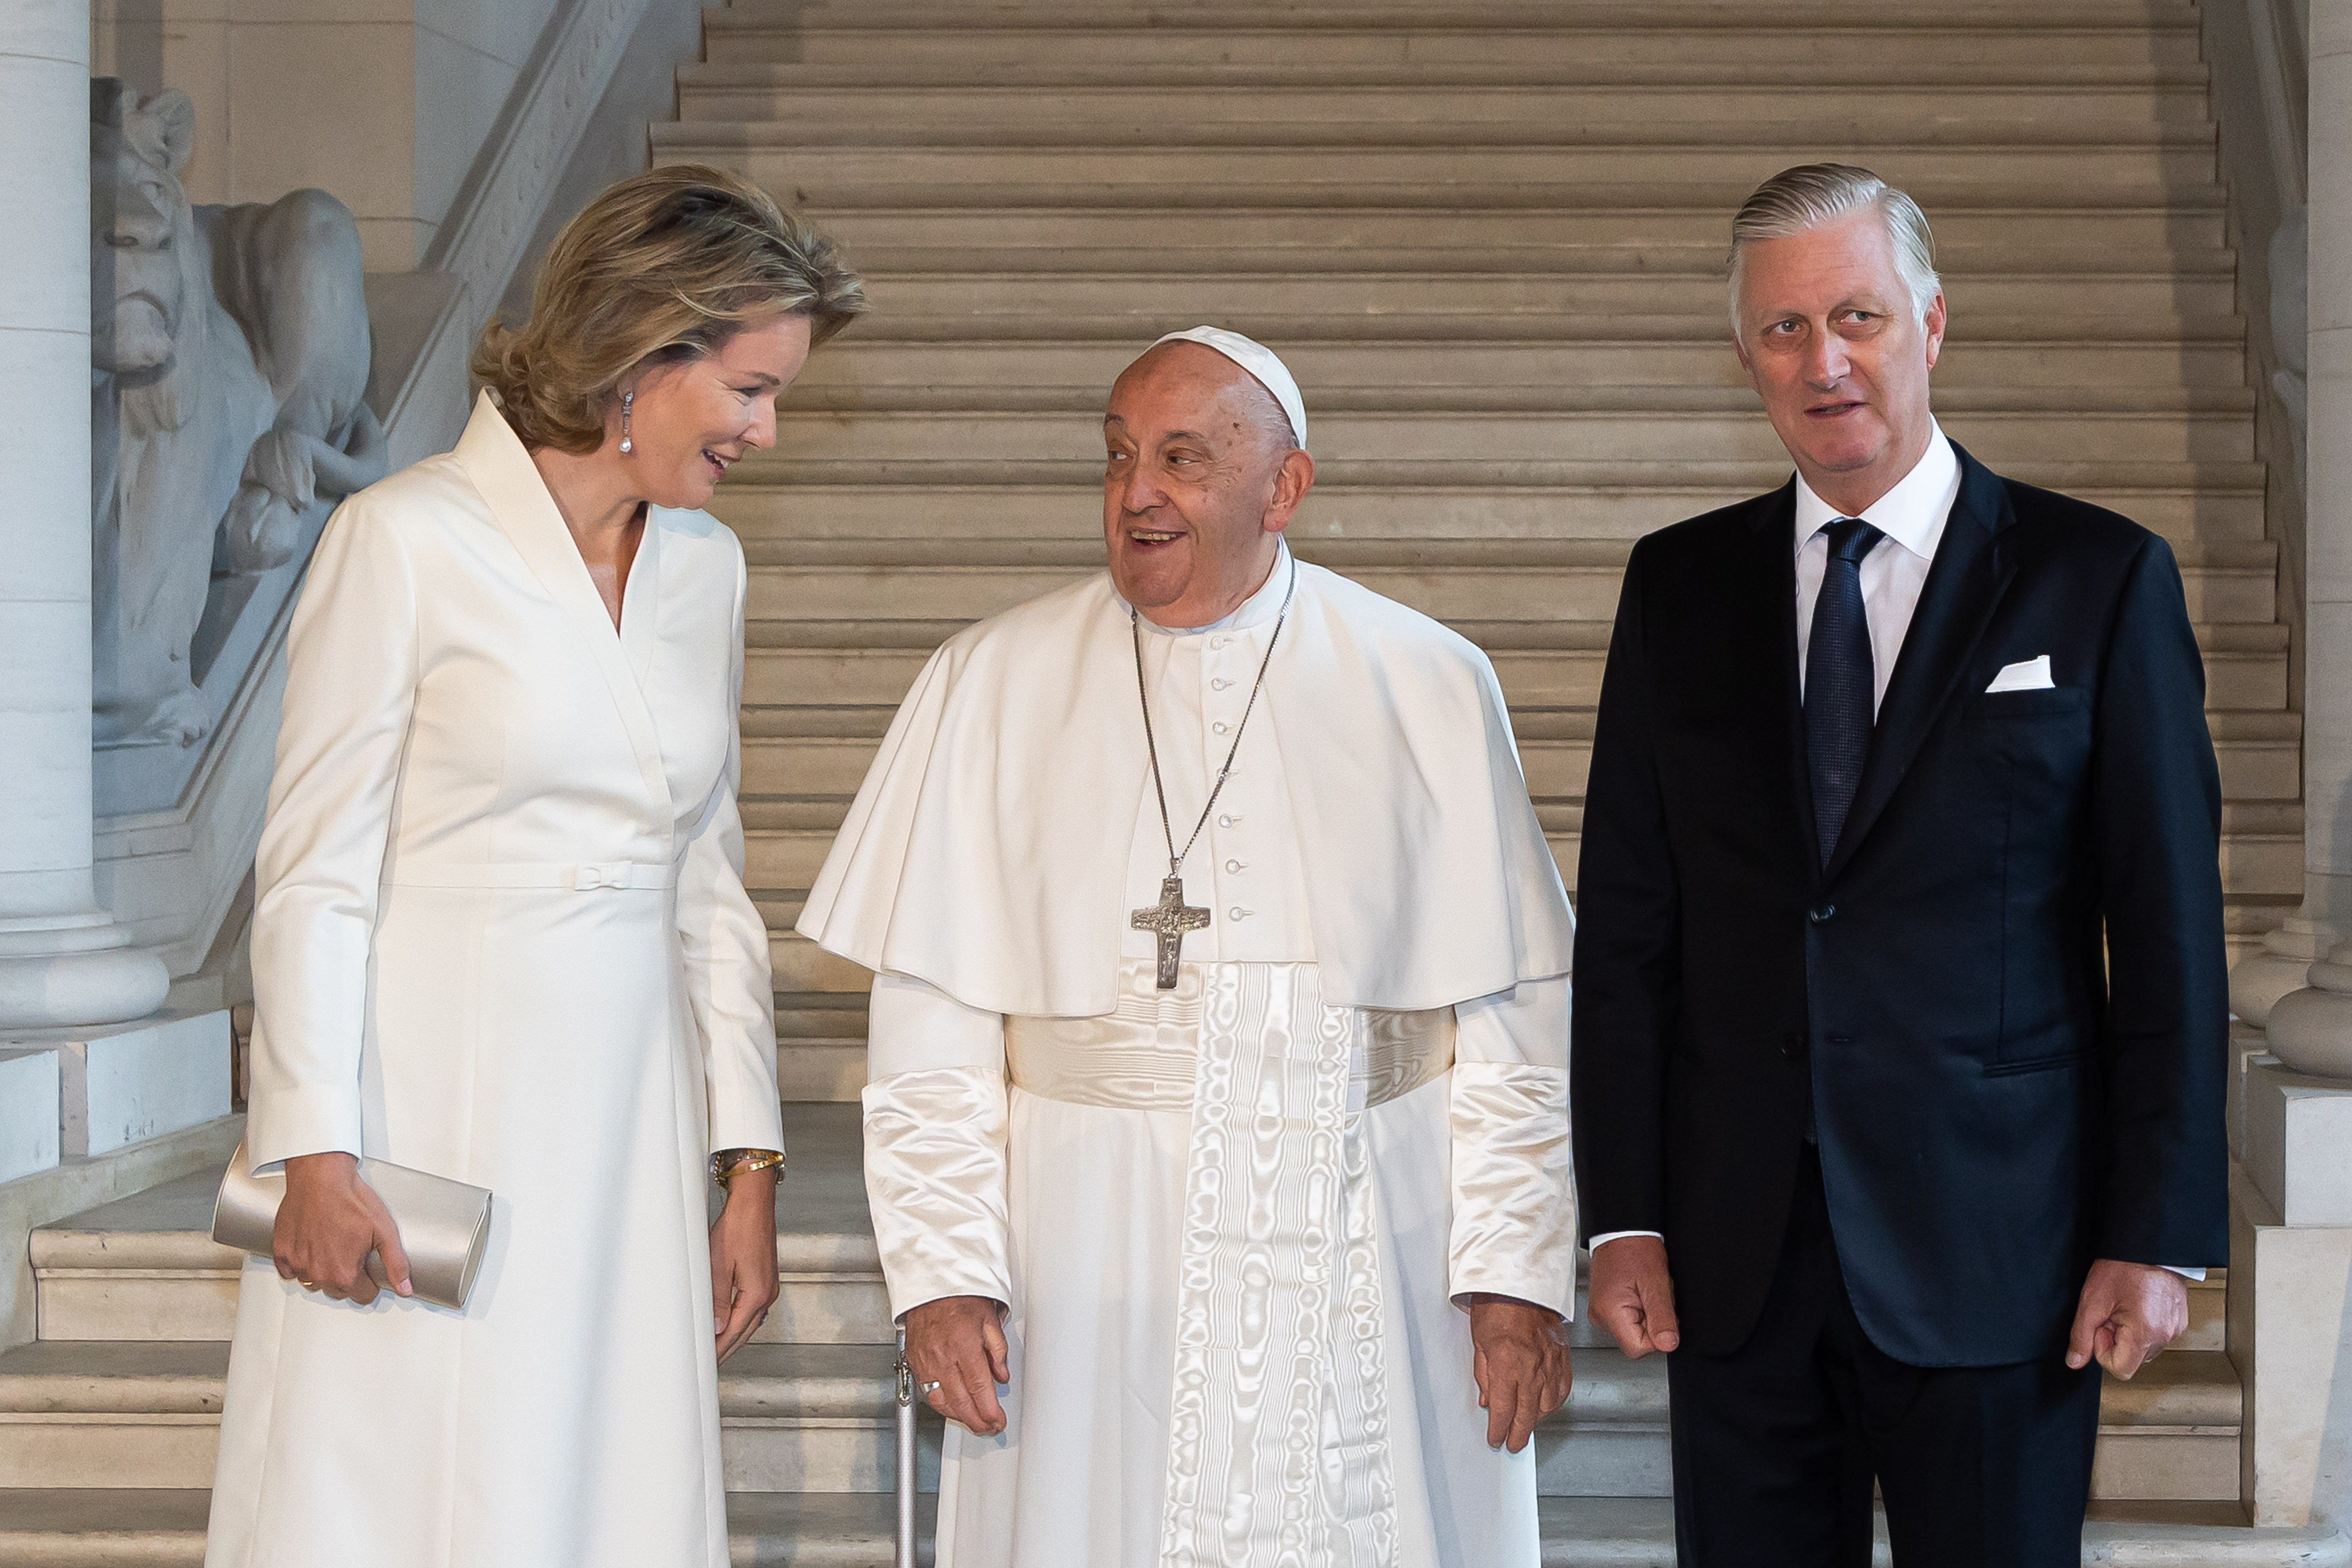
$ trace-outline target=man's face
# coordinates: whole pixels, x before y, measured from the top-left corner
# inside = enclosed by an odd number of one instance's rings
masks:
[[[1895,262],[1894,244],[1880,214],[1864,209],[1796,236],[1749,242],[1743,249],[1737,349],[1772,424],[1809,485],[1841,509],[1857,512],[1897,482],[1925,451],[1930,432],[1929,374],[1940,351],[1946,308],[1939,293],[1920,322]]]
[[[1291,448],[1279,406],[1263,386],[1234,363],[1204,345],[1181,342],[1159,346],[1131,365],[1114,386],[1106,417],[1105,524],[1109,572],[1121,596],[1158,625],[1200,626],[1228,615],[1264,583],[1276,555],[1276,539],[1312,482],[1313,465],[1305,453]]]

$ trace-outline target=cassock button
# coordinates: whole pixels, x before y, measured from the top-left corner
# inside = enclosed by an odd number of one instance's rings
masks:
[[[1222,815],[1217,818],[1219,826],[1230,828],[1241,818],[1231,814]]]
[[[1812,923],[1819,924],[1825,923],[1833,918],[1837,911],[1835,906],[1827,904],[1814,908],[1809,911],[1809,918]]]
[[[1224,864],[1224,868],[1230,873],[1238,873],[1244,869],[1245,863],[1242,862],[1236,858],[1229,858]]]
[[[1227,733],[1229,730],[1229,724],[1219,721],[1213,725],[1213,731],[1220,735]]]
[[[1212,679],[1211,685],[1213,689],[1221,691],[1229,688],[1232,684],[1231,680],[1222,678]]]
[[[1240,906],[1229,907],[1228,915],[1230,919],[1237,921],[1244,919],[1254,912]]]

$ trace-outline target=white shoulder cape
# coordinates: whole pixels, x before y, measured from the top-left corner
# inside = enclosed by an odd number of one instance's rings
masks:
[[[1149,766],[1126,607],[1104,573],[971,626],[937,650],[900,708],[808,899],[797,929],[824,948],[870,969],[911,975],[980,1010],[1033,1016],[1088,1016],[1110,1013],[1131,892],[1123,885]],[[1272,722],[1288,784],[1326,998],[1337,1005],[1396,1009],[1439,1007],[1570,972],[1573,919],[1525,785],[1500,687],[1481,650],[1434,621],[1330,572],[1302,563],[1289,622],[1267,674],[1255,722]]]

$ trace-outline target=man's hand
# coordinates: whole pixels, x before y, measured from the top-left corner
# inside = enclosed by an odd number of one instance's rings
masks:
[[[1636,1360],[1654,1351],[1671,1352],[1679,1347],[1680,1336],[1665,1247],[1660,1237],[1629,1235],[1608,1241],[1592,1252],[1587,1309],[1592,1320],[1609,1330],[1628,1357]]]
[[[992,1437],[1004,1430],[1007,1422],[995,1389],[1010,1381],[1009,1347],[1001,1324],[1001,1308],[996,1301],[977,1295],[941,1298],[913,1308],[906,1315],[907,1357],[918,1387],[933,1383],[940,1384],[926,1396],[932,1408],[980,1436]]]
[[[775,1195],[780,1166],[738,1173],[730,1178],[724,1209],[709,1233],[709,1254],[717,1360],[722,1363],[758,1330],[780,1293],[776,1252]]]
[[[380,1288],[364,1265],[371,1250],[380,1254],[392,1288],[403,1298],[413,1294],[409,1264],[394,1219],[379,1195],[358,1176],[356,1158],[341,1152],[298,1156],[285,1161],[286,1192],[275,1220],[272,1237],[273,1261],[280,1276],[331,1297],[364,1305],[375,1300]]]
[[[2094,1359],[2119,1379],[2129,1380],[2186,1328],[2188,1321],[2187,1281],[2179,1275],[2160,1267],[2102,1259],[2093,1264],[2084,1287],[2070,1338],[2066,1360],[2068,1367],[2079,1370]]]
[[[1490,1447],[1505,1447],[1514,1454],[1525,1449],[1538,1421],[1566,1402],[1572,1384],[1572,1368],[1560,1316],[1550,1310],[1509,1298],[1481,1293],[1467,1299],[1474,1348],[1474,1373],[1480,1391],[1480,1404],[1488,1413],[1487,1440]]]

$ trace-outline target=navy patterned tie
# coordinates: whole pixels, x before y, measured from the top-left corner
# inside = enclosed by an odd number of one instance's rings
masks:
[[[1860,575],[1861,562],[1885,535],[1876,528],[1858,519],[1839,519],[1825,527],[1829,556],[1814,612],[1809,637],[1804,702],[1809,764],[1819,853],[1824,867],[1830,861],[1857,789],[1874,731],[1874,674],[1871,639]]]

